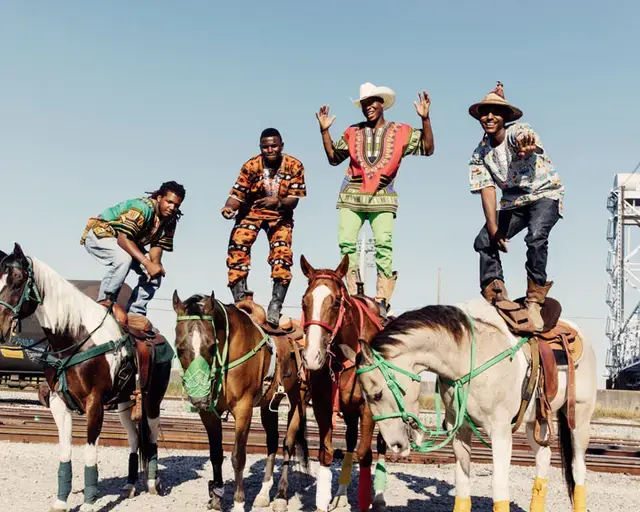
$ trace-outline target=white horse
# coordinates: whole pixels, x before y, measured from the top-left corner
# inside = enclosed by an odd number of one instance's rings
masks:
[[[374,338],[369,345],[363,344],[362,354],[358,362],[360,382],[374,416],[387,443],[394,452],[408,455],[412,440],[420,444],[422,437],[410,415],[419,415],[420,382],[405,372],[416,375],[424,371],[433,372],[446,381],[456,381],[469,373],[472,336],[476,343],[476,368],[500,353],[515,346],[519,339],[512,335],[505,323],[493,307],[482,298],[457,306],[429,306],[402,314]],[[476,425],[485,429],[492,445],[493,465],[492,487],[494,512],[509,511],[509,472],[512,449],[512,420],[517,414],[521,405],[522,391],[527,379],[528,363],[524,350],[518,350],[513,359],[505,358],[471,380],[467,405],[468,415]],[[567,371],[559,368],[558,394],[550,404],[553,412],[558,412],[559,435],[565,479],[575,512],[586,512],[586,471],[585,454],[590,438],[590,423],[596,401],[596,360],[592,346],[577,326],[562,320],[576,330],[583,341],[583,354],[575,370],[575,429],[571,431],[567,418]],[[471,511],[470,465],[472,432],[466,422],[456,433],[452,441],[455,458],[455,512]],[[534,440],[535,404],[534,399],[526,409],[523,417],[529,443],[535,455],[536,470],[530,511],[544,512],[552,449],[538,445]],[[440,391],[446,410],[445,419],[450,430],[455,422],[456,408],[454,400],[455,387],[444,384]],[[381,364],[388,374],[394,374],[398,384],[405,390],[399,399],[392,392],[380,368]],[[391,363],[401,372],[384,364]]]
[[[27,258],[17,243],[12,254],[6,255],[0,250],[0,340],[9,341],[16,322],[35,313],[37,320],[45,333],[50,346],[63,359],[75,352],[81,353],[122,339],[125,334],[120,325],[106,308],[96,303],[44,263],[34,258]],[[130,391],[116,388],[116,377],[126,359],[125,346],[116,345],[114,349],[73,366],[63,372],[68,385],[68,394],[87,417],[87,435],[84,453],[85,463],[84,476],[85,482],[83,511],[96,510],[98,472],[97,465],[97,448],[104,415],[103,405],[107,400],[119,397],[118,408],[120,420],[127,433],[130,450],[128,479],[122,491],[125,498],[135,495],[135,484],[138,477],[138,446],[144,447],[143,457],[149,492],[155,494],[160,486],[157,477],[157,443],[159,427],[159,406],[170,378],[170,365],[154,366],[153,389],[143,398],[143,416],[141,422],[141,438],[132,417],[133,403]],[[51,508],[52,512],[67,511],[72,479],[72,411],[55,387],[62,377],[52,366],[46,366],[45,373],[51,392],[49,405],[58,430],[60,455],[57,498]]]

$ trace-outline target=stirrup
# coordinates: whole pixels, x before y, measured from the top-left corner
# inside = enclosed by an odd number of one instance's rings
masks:
[[[275,409],[272,408],[273,403],[276,397],[277,397],[283,394],[284,398],[277,407],[285,401],[289,410],[291,409],[291,404],[282,384],[279,384],[277,390],[273,395],[270,401],[269,406],[269,410],[272,412],[278,412],[278,408]]]

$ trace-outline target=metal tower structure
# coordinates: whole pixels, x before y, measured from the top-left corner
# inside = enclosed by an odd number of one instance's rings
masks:
[[[373,238],[366,236],[364,230],[361,230],[357,244],[357,252],[359,260],[359,269],[362,282],[366,285],[366,268],[375,268],[375,250]]]
[[[609,374],[607,381],[607,388],[625,389],[640,389],[640,228],[640,174],[616,174],[614,184],[607,201],[607,208],[611,215],[607,229],[607,239],[611,246],[607,260],[607,271],[609,278],[606,301],[611,310],[606,324],[606,335],[610,343],[607,355],[606,364]]]

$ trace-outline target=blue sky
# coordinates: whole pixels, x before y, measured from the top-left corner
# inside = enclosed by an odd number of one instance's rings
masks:
[[[426,89],[431,96],[436,153],[430,158],[406,158],[395,183],[401,199],[394,237],[394,266],[400,274],[392,305],[399,311],[436,302],[437,267],[442,268],[442,302],[458,302],[478,296],[478,260],[471,243],[484,221],[479,198],[468,193],[467,161],[483,132],[466,110],[502,80],[507,98],[524,111],[524,118],[538,133],[566,185],[565,216],[552,231],[548,271],[555,284],[551,292],[584,329],[597,347],[600,374],[604,374],[606,304],[606,201],[615,173],[632,171],[639,158],[636,124],[640,111],[637,95],[637,38],[633,24],[640,14],[638,2],[617,2],[615,9],[575,2],[505,3],[441,2],[436,5],[413,2],[371,2],[170,2],[156,1],[93,3],[3,2],[0,20],[0,154],[3,218],[0,229],[0,245],[9,251],[14,241],[70,279],[101,279],[103,270],[78,243],[87,218],[122,200],[145,193],[169,178],[183,183],[188,191],[173,253],[164,258],[167,275],[149,317],[172,339],[175,318],[168,300],[176,287],[182,297],[213,290],[224,302],[232,299],[226,285],[225,249],[232,224],[218,214],[243,162],[258,152],[258,136],[263,127],[276,126],[284,136],[285,150],[305,163],[308,193],[296,212],[294,279],[286,303],[297,308],[306,285],[297,261],[303,252],[314,266],[338,265],[336,197],[347,163],[333,169],[326,162],[314,113],[325,102],[338,117],[331,131],[334,138],[348,125],[362,118],[350,101],[364,81],[390,86],[398,95],[386,118],[420,125],[413,104],[419,90]],[[525,292],[524,244],[522,235],[513,240],[503,263],[511,296]],[[264,304],[271,295],[266,241],[262,234],[254,247],[250,286]]]

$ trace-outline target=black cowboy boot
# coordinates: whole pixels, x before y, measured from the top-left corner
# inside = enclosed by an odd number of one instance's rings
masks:
[[[279,327],[280,314],[284,300],[286,296],[289,285],[289,283],[283,284],[281,280],[274,280],[273,285],[272,298],[268,306],[266,319],[268,324],[275,329]]]
[[[246,277],[243,277],[230,286],[230,288],[233,298],[236,303],[246,299],[248,290],[247,289]]]

